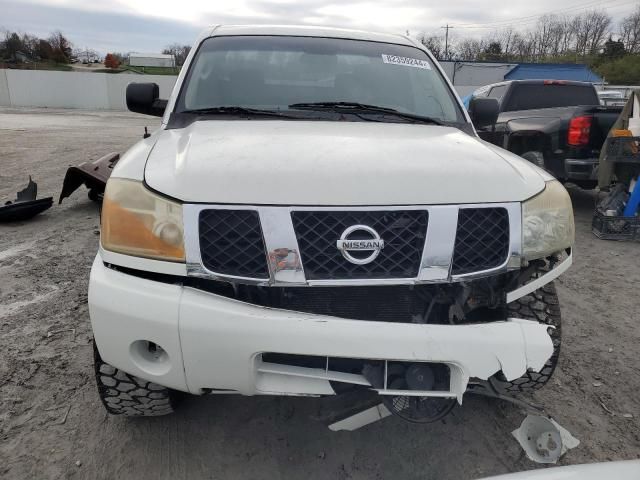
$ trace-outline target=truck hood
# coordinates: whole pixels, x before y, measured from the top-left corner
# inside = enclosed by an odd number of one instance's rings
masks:
[[[168,129],[161,132],[147,160],[144,180],[153,189],[184,202],[287,205],[403,205],[523,201],[544,189],[544,180],[535,167],[519,157],[497,148],[490,148],[486,143],[455,128],[431,125],[390,123],[258,120],[202,120],[182,129]]]

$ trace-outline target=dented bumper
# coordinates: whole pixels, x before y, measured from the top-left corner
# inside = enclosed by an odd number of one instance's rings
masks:
[[[427,325],[351,320],[261,307],[190,288],[143,279],[106,268],[99,254],[92,268],[89,296],[90,315],[96,342],[104,360],[127,372],[169,387],[194,393],[208,391],[243,394],[316,395],[334,394],[330,381],[370,385],[362,375],[333,371],[329,368],[309,368],[264,362],[261,355],[267,351],[284,354],[396,361],[446,363],[452,375],[448,392],[418,392],[425,396],[456,397],[460,402],[471,377],[486,379],[501,370],[507,379],[519,378],[527,369],[540,370],[554,349],[546,326],[527,320],[513,319],[485,324],[463,325]],[[139,341],[152,341],[168,353],[155,363],[140,356]]]

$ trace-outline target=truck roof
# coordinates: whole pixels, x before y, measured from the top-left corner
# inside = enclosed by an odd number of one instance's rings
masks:
[[[372,32],[359,30],[318,26],[286,25],[218,25],[210,28],[203,32],[203,37],[216,36],[239,35],[265,35],[340,38],[391,43],[412,46],[416,46],[416,42],[404,35]]]
[[[565,85],[584,86],[590,86],[594,85],[590,82],[577,81],[567,80],[545,79],[526,79],[524,80],[508,80],[487,85],[484,87],[492,87],[500,85],[517,84],[542,84],[551,82]]]

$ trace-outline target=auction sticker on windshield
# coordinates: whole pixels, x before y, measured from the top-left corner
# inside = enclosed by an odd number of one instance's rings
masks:
[[[413,58],[400,56],[396,55],[382,54],[383,63],[406,66],[430,70],[431,68],[427,61]]]

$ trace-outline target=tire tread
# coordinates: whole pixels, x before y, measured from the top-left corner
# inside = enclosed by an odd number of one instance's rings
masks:
[[[95,376],[100,398],[106,410],[112,415],[137,416],[159,416],[168,414],[173,412],[175,407],[175,400],[173,392],[169,389],[124,372],[103,361],[94,342],[94,358]]]

